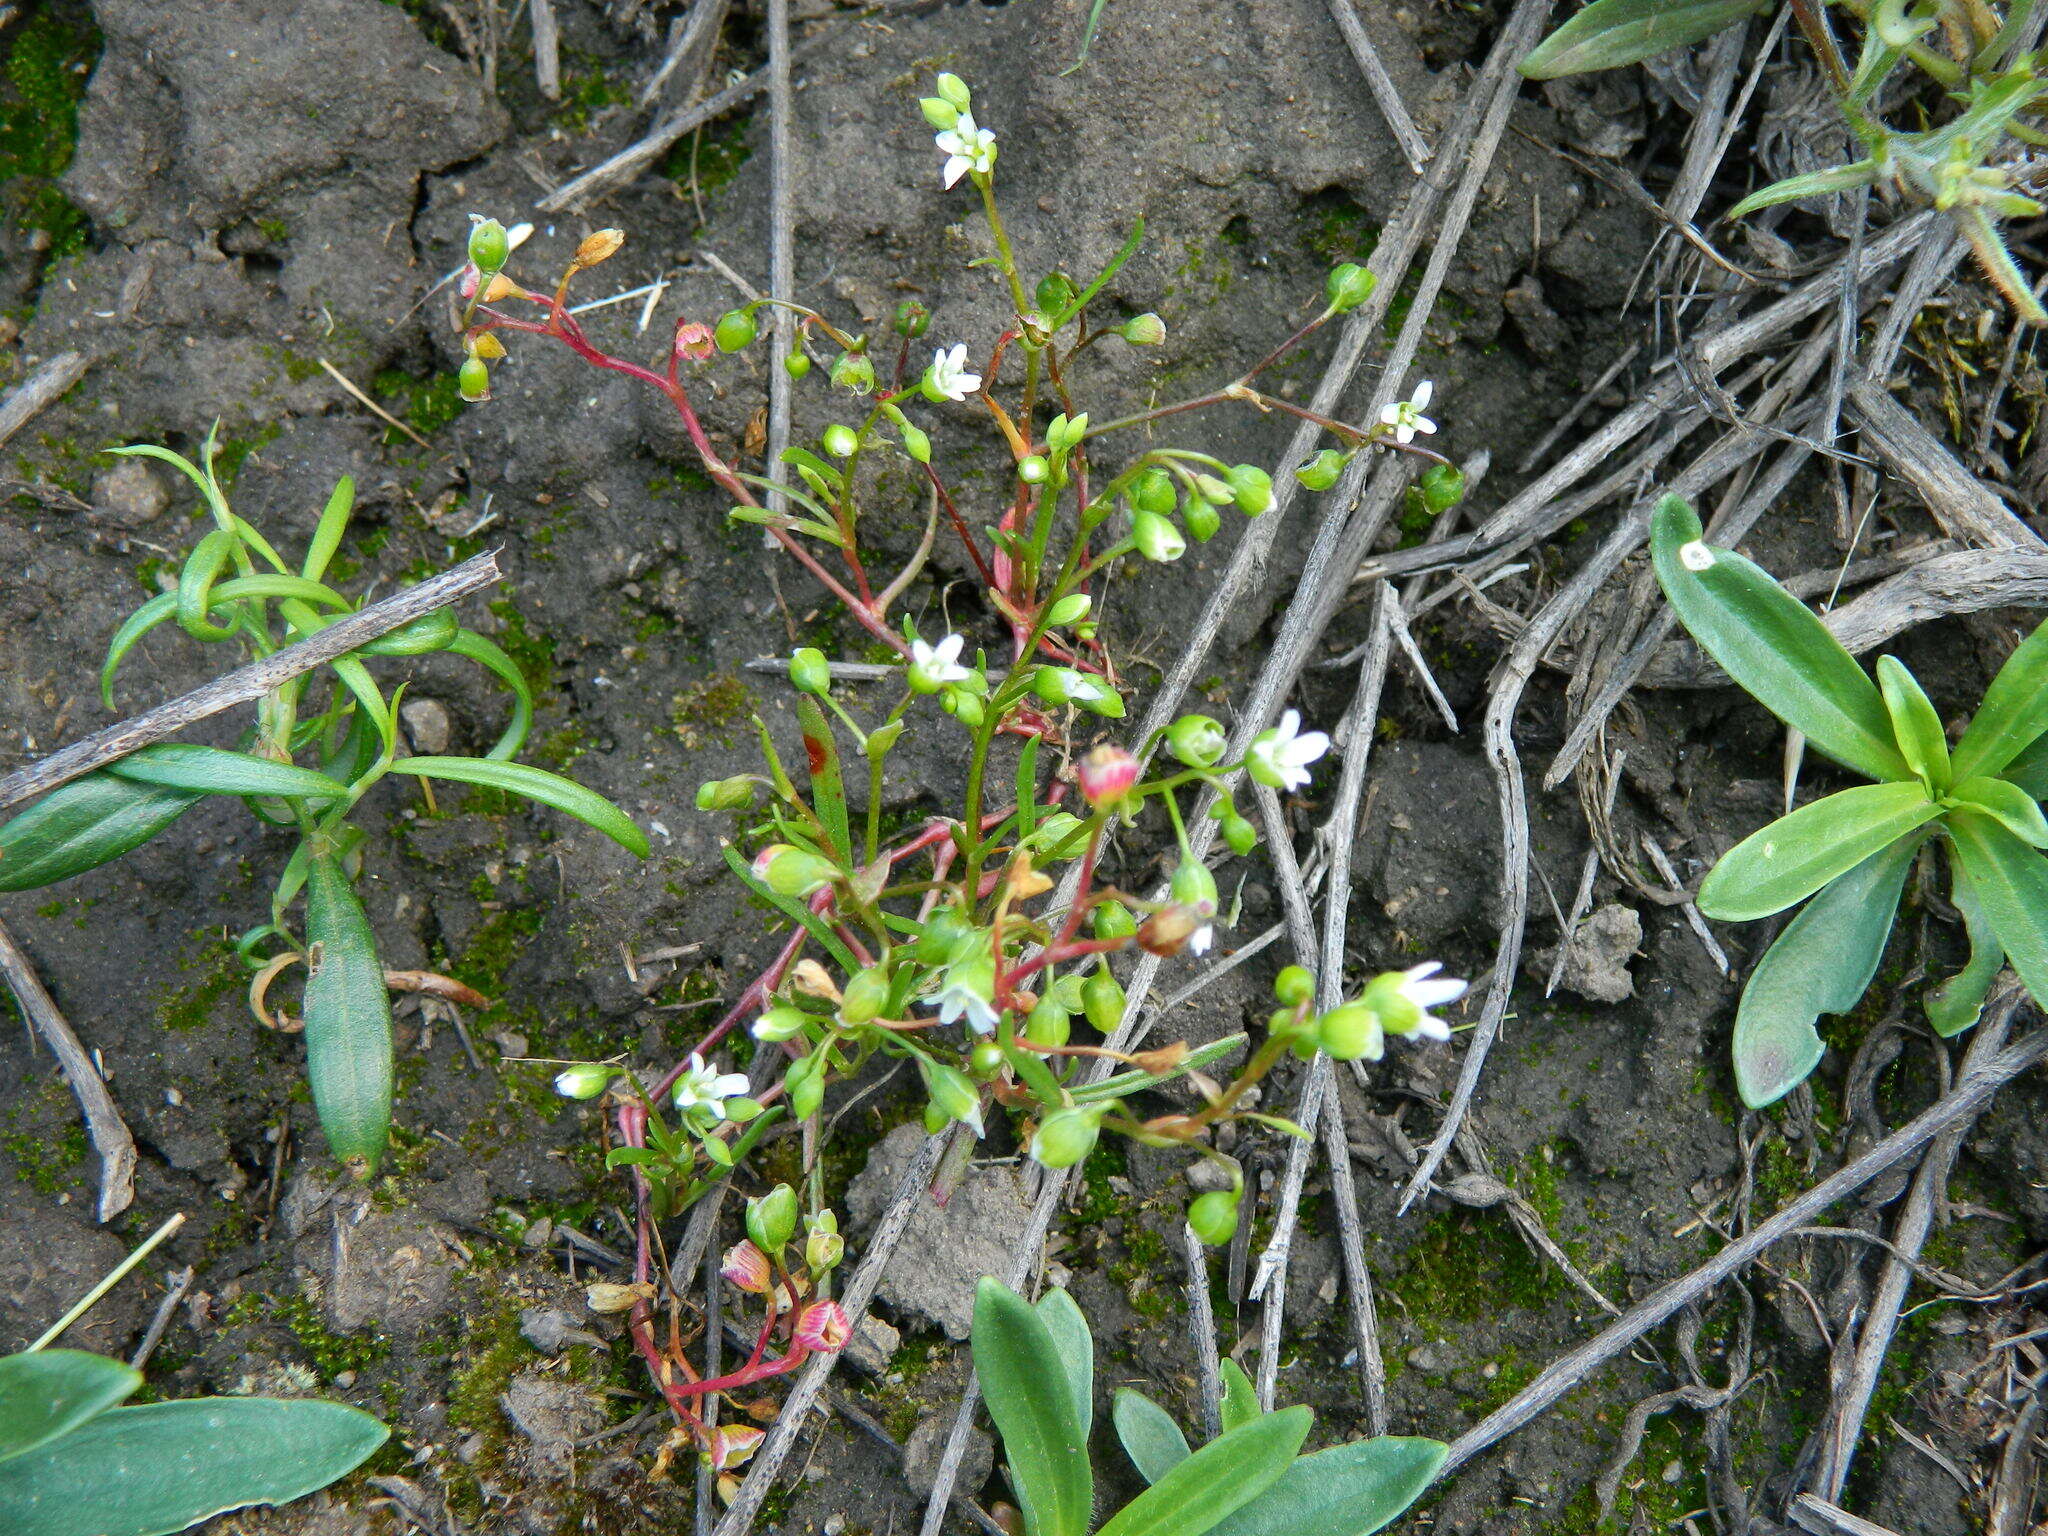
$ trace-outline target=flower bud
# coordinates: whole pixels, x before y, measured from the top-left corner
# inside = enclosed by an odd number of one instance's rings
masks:
[[[578,1100],[594,1099],[604,1092],[616,1075],[616,1068],[594,1063],[579,1063],[568,1068],[557,1075],[554,1081],[555,1091],[563,1097]]]
[[[1194,485],[1198,494],[1205,499],[1220,506],[1234,502],[1235,494],[1229,483],[1217,476],[1205,472],[1195,476]]]
[[[712,1429],[707,1454],[714,1471],[721,1473],[745,1464],[753,1455],[765,1437],[765,1431],[751,1425],[737,1424],[720,1424]]]
[[[1227,747],[1227,737],[1223,727],[1214,718],[1200,714],[1188,714],[1177,719],[1167,730],[1166,741],[1174,756],[1183,764],[1194,767],[1211,767],[1220,761]]]
[[[1137,921],[1120,901],[1110,898],[1096,902],[1090,912],[1092,931],[1097,939],[1119,939],[1133,937],[1137,930]]]
[[[1188,533],[1198,542],[1206,543],[1221,527],[1221,518],[1216,506],[1197,497],[1187,506],[1184,517]]]
[[[850,458],[859,447],[859,436],[853,429],[843,424],[836,423],[827,427],[821,436],[821,445],[827,453],[833,457],[843,459]]]
[[[958,75],[948,72],[942,72],[935,78],[938,95],[962,112],[971,111],[971,96],[969,87]]]
[[[1018,461],[1016,471],[1018,478],[1028,484],[1035,485],[1042,484],[1049,476],[1051,467],[1049,462],[1043,455],[1029,455]]]
[[[928,124],[941,132],[949,132],[957,126],[961,110],[941,97],[920,98],[919,106]]]
[[[757,855],[752,865],[754,876],[779,895],[797,899],[806,897],[832,883],[839,873],[829,861],[789,844],[771,844]]]
[[[1346,313],[1364,303],[1376,287],[1377,279],[1369,270],[1355,263],[1342,263],[1331,270],[1326,281],[1326,294],[1331,312]]]
[[[595,231],[580,241],[573,259],[574,268],[581,269],[592,267],[607,260],[621,248],[625,239],[624,232],[614,227]]]
[[[833,386],[847,389],[855,395],[866,395],[874,389],[876,380],[872,363],[863,352],[843,353],[833,366],[830,377]]]
[[[1201,1242],[1212,1248],[1229,1242],[1236,1229],[1239,1209],[1239,1194],[1232,1190],[1213,1190],[1198,1196],[1188,1207],[1187,1223]]]
[[[831,679],[830,664],[820,650],[810,647],[801,647],[793,653],[789,666],[789,676],[794,687],[800,692],[822,697],[829,692]]]
[[[1119,1024],[1125,1011],[1126,1001],[1124,990],[1105,965],[1091,974],[1083,985],[1083,1012],[1089,1023],[1106,1035]]]
[[[1161,563],[1169,563],[1178,559],[1186,552],[1186,541],[1180,531],[1164,516],[1139,510],[1132,515],[1132,536],[1136,549],[1146,559]]]
[[[728,353],[739,351],[752,343],[758,335],[758,324],[752,310],[738,307],[723,314],[714,326],[714,338],[719,350]]]
[[[1258,844],[1257,830],[1250,821],[1232,811],[1221,819],[1221,833],[1226,843],[1236,855],[1243,856],[1249,854]]]
[[[956,907],[940,907],[927,918],[921,931],[912,942],[912,956],[924,965],[946,965],[976,937],[976,930],[964,920]]]
[[[956,1068],[920,1055],[918,1059],[930,1104],[950,1121],[968,1125],[979,1138],[983,1133],[982,1111],[979,1091],[968,1077]]]
[[[898,423],[899,435],[905,452],[912,460],[921,464],[929,464],[931,459],[931,447],[929,435],[906,420]]]
[[[844,1253],[844,1242],[839,1233],[836,1215],[828,1209],[816,1213],[809,1220],[805,1251],[806,1267],[814,1277],[822,1275],[840,1263]]]
[[[752,1240],[743,1240],[726,1251],[722,1260],[720,1274],[727,1283],[742,1291],[752,1294],[766,1294],[772,1281],[772,1274],[768,1258]]]
[[[1433,463],[1426,468],[1418,478],[1417,487],[1425,509],[1433,518],[1461,503],[1465,494],[1465,476],[1454,465]]]
[[[763,1042],[778,1043],[802,1037],[810,1018],[800,1009],[786,1005],[780,1005],[770,1009],[760,1016],[751,1028],[752,1037]]]
[[[626,1312],[643,1300],[652,1300],[655,1288],[649,1283],[622,1284],[609,1282],[595,1282],[586,1287],[586,1306],[594,1313],[608,1315]]]
[[[484,361],[472,355],[462,363],[458,371],[457,380],[459,398],[468,403],[479,403],[490,399],[490,379],[488,367]]]
[[[482,274],[493,274],[501,270],[509,256],[509,239],[505,227],[497,219],[486,219],[472,214],[472,226],[468,239],[467,251],[469,262]]]
[[[805,1308],[798,1320],[793,1335],[793,1343],[807,1351],[835,1352],[844,1346],[853,1333],[850,1321],[838,1302],[829,1299],[813,1303]]]
[[[1143,470],[1131,482],[1128,495],[1132,505],[1136,510],[1163,515],[1171,512],[1179,501],[1178,492],[1172,476],[1164,468],[1154,465]]]
[[[1378,1010],[1361,1001],[1342,1004],[1323,1015],[1316,1025],[1316,1037],[1323,1050],[1336,1060],[1381,1060],[1384,1047],[1384,1034]]]
[[[1237,464],[1227,472],[1225,478],[1231,487],[1236,505],[1247,516],[1256,517],[1271,509],[1274,502],[1270,475],[1263,469],[1251,464]]]
[[[904,299],[898,306],[892,320],[892,329],[900,336],[909,340],[919,339],[926,333],[931,318],[929,309],[917,299]]]
[[[1072,593],[1060,599],[1051,606],[1046,615],[1048,627],[1059,627],[1074,624],[1085,618],[1092,606],[1092,598],[1086,593]]]
[[[793,1062],[784,1074],[784,1088],[792,1113],[799,1121],[813,1119],[822,1107],[824,1090],[824,1050],[818,1050]]]
[[[984,721],[986,712],[984,703],[978,695],[956,686],[948,686],[941,699],[943,708],[971,730],[978,730]]]
[[[1032,1138],[1029,1150],[1031,1160],[1048,1169],[1060,1169],[1074,1166],[1084,1160],[1093,1149],[1099,1136],[1102,1109],[1090,1106],[1067,1106],[1054,1111],[1042,1120]]]
[[[1056,316],[1064,312],[1075,299],[1078,292],[1072,280],[1063,273],[1055,271],[1048,274],[1040,280],[1035,291],[1035,303],[1038,310],[1047,317]]]
[[[888,976],[879,966],[859,970],[848,980],[839,1010],[839,1019],[850,1025],[866,1024],[879,1016],[887,1006],[891,989]]]
[[[1092,808],[1098,809],[1119,804],[1126,798],[1139,777],[1141,766],[1137,758],[1120,746],[1106,744],[1092,750],[1076,765],[1076,777],[1082,796]]]
[[[1213,916],[1218,906],[1218,891],[1213,875],[1200,860],[1184,857],[1171,878],[1169,889],[1173,901],[1189,908],[1198,915]]]
[[[1050,994],[1040,999],[1026,1018],[1025,1037],[1036,1045],[1058,1048],[1067,1044],[1071,1034],[1071,1013],[1056,999]]]
[[[1296,466],[1294,473],[1298,482],[1307,489],[1318,492],[1327,490],[1334,485],[1349,462],[1351,456],[1334,448],[1325,448],[1311,459]]]
[[[968,1064],[969,1076],[978,1081],[986,1081],[995,1076],[1002,1068],[1006,1060],[1001,1046],[992,1040],[984,1039],[976,1042],[969,1051]]]
[[[1315,987],[1313,974],[1307,968],[1297,965],[1288,965],[1279,973],[1274,982],[1274,995],[1279,1002],[1290,1007],[1296,1007],[1306,1004],[1313,998]]]
[[[1199,915],[1186,906],[1173,902],[1150,915],[1137,931],[1136,941],[1147,953],[1162,957],[1171,957],[1181,953],[1202,923]]]
[[[795,1231],[798,1218],[798,1201],[794,1190],[787,1183],[778,1183],[770,1191],[747,1202],[745,1224],[748,1237],[757,1248],[770,1257],[779,1255]]]
[[[1156,313],[1147,312],[1133,317],[1119,327],[1118,334],[1129,344],[1139,346],[1157,346],[1163,344],[1166,334],[1166,326]]]
[[[812,364],[808,354],[799,349],[790,352],[784,359],[785,371],[792,380],[800,381],[806,377],[811,370]]]

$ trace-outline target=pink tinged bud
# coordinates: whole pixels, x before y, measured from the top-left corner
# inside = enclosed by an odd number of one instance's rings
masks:
[[[808,1350],[835,1352],[844,1346],[851,1334],[851,1324],[845,1312],[836,1301],[827,1300],[815,1303],[806,1308],[799,1318],[794,1335],[795,1342]]]
[[[459,281],[459,295],[466,299],[472,297],[477,291],[480,279],[479,270],[472,264],[464,264]]]
[[[1077,768],[1077,778],[1082,795],[1091,806],[1098,809],[1117,804],[1124,800],[1138,779],[1140,768],[1139,760],[1123,748],[1113,745],[1105,745],[1095,749],[1082,759]]]
[[[725,1252],[720,1272],[724,1281],[740,1290],[754,1294],[766,1294],[771,1281],[771,1272],[769,1262],[761,1250],[750,1241],[743,1240]]]
[[[743,1464],[750,1459],[765,1436],[764,1431],[748,1425],[720,1425],[712,1431],[708,1452],[714,1470],[722,1472]]]
[[[709,327],[700,322],[683,321],[678,323],[674,345],[677,353],[696,361],[702,361],[714,356],[717,350],[714,334]]]

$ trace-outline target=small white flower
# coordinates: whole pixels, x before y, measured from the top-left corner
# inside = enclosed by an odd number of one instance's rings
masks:
[[[912,640],[911,648],[910,684],[918,692],[935,692],[945,685],[964,681],[972,675],[971,669],[958,663],[965,642],[958,634],[947,634],[935,645],[929,645],[922,640]]]
[[[966,173],[987,174],[992,170],[996,153],[995,135],[990,131],[977,126],[971,113],[962,111],[953,128],[935,134],[935,143],[948,157],[942,170],[942,185],[949,190]]]
[[[1393,428],[1397,442],[1404,445],[1412,442],[1417,434],[1434,434],[1437,430],[1437,423],[1420,413],[1428,406],[1433,394],[1433,383],[1424,379],[1417,386],[1411,400],[1391,403],[1382,410],[1381,423]]]
[[[692,1053],[684,1072],[675,1084],[673,1095],[676,1108],[685,1112],[698,1108],[706,1109],[714,1118],[725,1119],[724,1101],[748,1093],[750,1080],[743,1074],[719,1074],[705,1063],[700,1053]]]
[[[962,342],[949,349],[937,348],[928,376],[933,389],[938,395],[953,401],[962,401],[981,388],[982,376],[967,371],[967,347]]]
[[[1329,746],[1329,737],[1321,731],[1299,732],[1300,717],[1297,711],[1289,709],[1283,715],[1277,727],[1262,733],[1253,741],[1248,756],[1248,767],[1254,778],[1274,789],[1297,790],[1310,782],[1309,766],[1325,754]]]
[[[1430,1013],[1430,1009],[1455,1001],[1467,991],[1468,984],[1465,980],[1447,977],[1432,979],[1442,967],[1440,962],[1427,962],[1403,971],[1394,989],[1396,995],[1419,1010],[1419,1017],[1411,1029],[1399,1032],[1416,1034],[1431,1040],[1444,1041],[1450,1038],[1450,1026]]]
[[[938,1008],[941,1022],[949,1025],[964,1020],[972,1032],[986,1035],[995,1032],[999,1016],[992,1004],[993,972],[991,963],[984,958],[976,958],[952,965],[946,970],[944,984],[931,1000]]]

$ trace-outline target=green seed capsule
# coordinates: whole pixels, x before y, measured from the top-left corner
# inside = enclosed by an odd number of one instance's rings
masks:
[[[509,255],[509,239],[505,227],[497,219],[484,219],[473,222],[468,241],[468,256],[471,263],[483,274],[495,274],[503,267]]]
[[[1173,477],[1164,469],[1155,465],[1147,468],[1134,478],[1129,488],[1129,498],[1133,507],[1140,511],[1161,515],[1172,512],[1179,498]]]
[[[1332,269],[1326,281],[1326,293],[1331,309],[1338,313],[1348,312],[1366,301],[1374,290],[1378,281],[1370,271],[1354,263],[1343,263]]]
[[[771,1256],[777,1256],[795,1233],[798,1215],[798,1202],[794,1190],[787,1184],[778,1183],[767,1193],[749,1200],[746,1210],[745,1225],[750,1240],[765,1253]]]
[[[477,403],[488,399],[490,392],[490,377],[488,367],[480,358],[470,357],[465,360],[458,371],[457,381],[459,397],[467,403]]]
[[[1274,995],[1279,1002],[1290,1007],[1297,1007],[1310,1001],[1313,997],[1315,984],[1313,974],[1304,967],[1297,965],[1288,965],[1275,978]]]
[[[806,377],[811,370],[812,364],[809,356],[800,350],[791,352],[784,360],[784,366],[789,378],[800,381]]]
[[[1184,515],[1188,533],[1198,542],[1207,542],[1221,528],[1220,514],[1214,504],[1196,498],[1189,504]]]
[[[1083,985],[1083,1010],[1088,1022],[1106,1035],[1121,1022],[1126,1003],[1124,990],[1106,966],[1097,969]]]
[[[1239,1197],[1235,1192],[1218,1190],[1205,1193],[1197,1197],[1188,1207],[1187,1222],[1199,1240],[1208,1246],[1220,1246],[1228,1242],[1234,1234],[1238,1221]]]
[[[751,310],[741,308],[726,312],[717,322],[714,329],[714,338],[719,350],[729,353],[739,351],[752,343],[758,335],[758,324]]]

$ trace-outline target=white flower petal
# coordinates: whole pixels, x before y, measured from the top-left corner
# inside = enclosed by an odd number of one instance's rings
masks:
[[[1381,423],[1388,426],[1398,426],[1403,419],[1401,403],[1396,402],[1386,405],[1380,414]]]
[[[1449,1040],[1451,1032],[1447,1024],[1431,1015],[1424,1014],[1417,1024],[1413,1032],[1416,1036],[1440,1042]]]
[[[1425,379],[1418,384],[1409,402],[1412,407],[1418,411],[1428,406],[1433,394],[1433,385],[1432,381]]]
[[[942,188],[948,190],[955,186],[962,176],[971,168],[971,164],[964,156],[954,155],[947,160],[942,171]]]
[[[1416,414],[1412,419],[1414,430],[1424,434],[1434,434],[1438,429],[1436,423],[1430,418]]]
[[[1403,993],[1414,1003],[1425,1010],[1451,1002],[1464,995],[1468,986],[1464,981],[1447,978],[1410,983],[1402,988]]]

